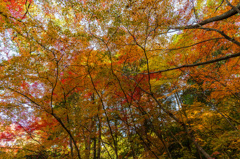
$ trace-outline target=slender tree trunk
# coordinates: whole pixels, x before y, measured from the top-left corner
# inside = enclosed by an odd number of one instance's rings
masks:
[[[92,130],[93,125],[92,127],[93,124],[93,121],[91,120],[88,126],[88,131],[89,129],[88,133],[86,133],[87,136],[85,140],[85,158],[88,159],[90,158],[90,150],[91,142],[91,138],[92,132],[91,134]]]
[[[117,119],[114,119],[115,127],[115,151],[117,155],[118,153],[118,124],[117,126],[118,122],[117,124]],[[117,157],[117,156],[116,155],[116,157]]]
[[[74,157],[73,149],[72,140],[70,136],[69,140],[69,144],[71,153],[71,158],[73,159]],[[67,114],[67,118],[68,124],[70,124],[70,121],[68,116]],[[70,127],[71,126],[69,126],[69,127]]]
[[[96,149],[97,151],[96,146],[96,137],[94,135],[93,142],[93,159],[97,159],[97,157],[96,154],[97,156]],[[96,132],[96,131],[95,130],[95,132]]]
[[[65,125],[60,118],[58,118],[54,113],[50,114],[58,121],[63,128],[69,135],[72,140],[72,141],[77,152],[78,159],[81,159],[81,155],[78,147],[76,142],[73,137],[72,133],[70,131]]]
[[[173,114],[169,111],[164,108],[159,102],[153,94],[151,94],[151,95],[156,102],[162,110],[166,113],[174,120],[182,126],[185,130],[189,137],[192,141],[198,150],[208,159],[213,159],[198,143],[195,139],[193,135],[189,130],[189,129],[185,123],[181,121]]]
[[[97,159],[100,159],[101,157],[101,139],[102,141],[101,136],[101,131],[102,127],[101,124],[101,120],[99,116],[98,117],[98,122],[99,120],[98,127],[98,138],[97,149],[98,147],[97,154]]]
[[[128,140],[129,140],[132,152],[133,159],[136,159],[136,156],[134,147],[134,143],[132,138],[132,134],[129,129],[129,126],[127,126],[128,136]]]

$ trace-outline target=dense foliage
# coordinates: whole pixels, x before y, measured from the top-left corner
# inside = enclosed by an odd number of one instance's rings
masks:
[[[0,5],[0,47],[1,51],[0,74],[0,122],[0,158],[43,158],[76,158],[80,159],[121,158],[137,159],[156,158],[187,159],[240,158],[240,92],[240,57],[240,3],[236,0],[134,0],[1,0]]]

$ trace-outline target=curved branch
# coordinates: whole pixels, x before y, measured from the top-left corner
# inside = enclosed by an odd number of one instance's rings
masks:
[[[235,44],[239,46],[240,46],[240,42],[235,39],[234,38],[229,36],[222,31],[217,29],[211,28],[207,28],[201,27],[197,29],[202,29],[208,31],[214,31],[220,34],[226,39],[229,41],[230,41]]]
[[[183,26],[177,27],[173,27],[171,28],[170,26],[170,29],[195,29],[200,27],[201,26],[205,25],[209,23],[223,20],[228,18],[237,14],[239,9],[240,9],[240,3],[238,3],[236,7],[234,6],[233,5],[232,9],[218,16],[213,17],[202,21],[196,24],[192,25]]]
[[[232,9],[233,9],[239,13],[240,15],[240,10],[235,6],[234,6],[227,0],[225,0],[228,5],[232,7]]]
[[[202,41],[189,45],[176,48],[164,49],[159,49],[145,50],[148,51],[170,51],[182,49],[188,48],[196,45],[210,41],[215,40],[226,39],[224,38],[211,38],[213,39],[209,39]]]
[[[215,59],[204,62],[196,63],[197,64],[192,64],[184,65],[176,67],[163,70],[156,71],[154,72],[150,72],[149,74],[160,73],[170,71],[179,69],[183,68],[192,67],[204,65],[213,63],[225,60],[236,57],[239,57],[240,55],[240,51],[239,53],[231,54],[233,55],[228,55],[224,57],[222,57]],[[149,73],[139,73],[142,74],[147,74]]]

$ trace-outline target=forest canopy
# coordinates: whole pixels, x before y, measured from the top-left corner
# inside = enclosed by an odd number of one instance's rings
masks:
[[[42,159],[61,158],[78,159],[123,159],[127,158],[132,159],[212,159],[222,158],[231,159],[240,158],[240,60],[240,3],[236,0],[99,0],[1,0],[0,5],[0,152],[0,158],[29,159],[37,158]]]

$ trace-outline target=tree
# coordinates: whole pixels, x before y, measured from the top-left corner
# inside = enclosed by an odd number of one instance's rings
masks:
[[[6,142],[1,144],[5,152],[15,150],[11,157],[27,158],[40,155],[61,158],[195,158],[239,158],[239,123],[240,118],[238,114],[239,100],[239,66],[238,62],[240,54],[239,24],[240,4],[236,1],[195,1],[191,0],[181,1],[174,0],[170,1],[155,0],[133,1],[81,1],[77,0],[61,1],[38,1],[4,2],[4,10],[0,12],[1,22],[1,34],[5,55],[1,64],[1,113],[2,129],[1,136]]]

